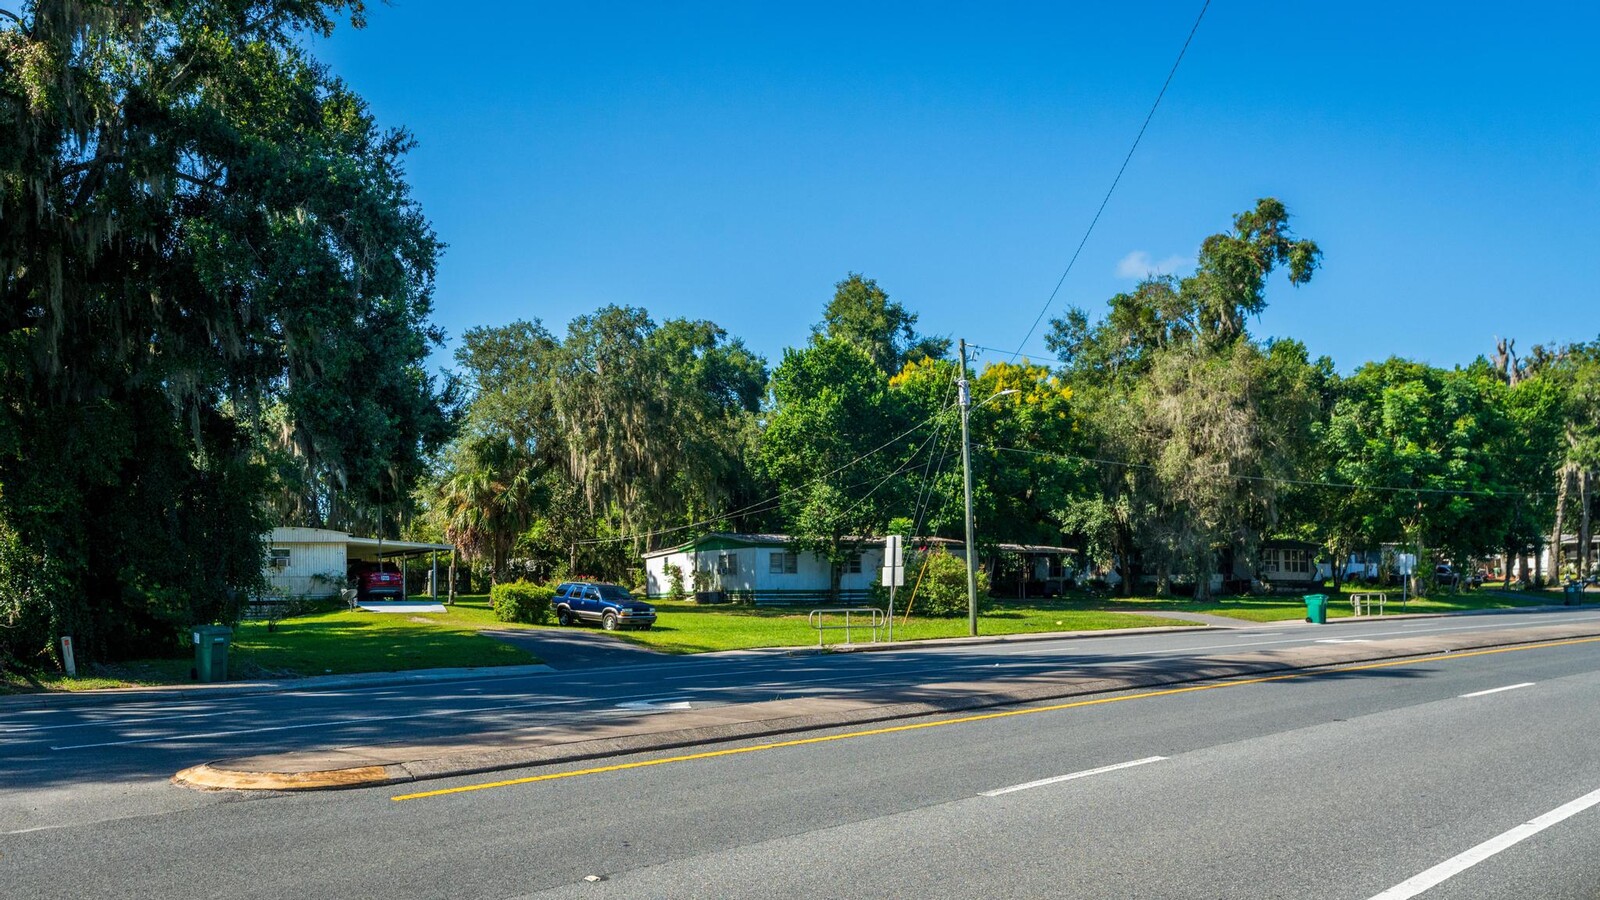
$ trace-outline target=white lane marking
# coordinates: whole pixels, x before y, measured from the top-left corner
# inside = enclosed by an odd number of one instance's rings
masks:
[[[152,737],[84,744],[51,746],[49,750],[60,751],[151,743],[165,741],[180,741],[324,727],[334,727],[361,724],[376,721],[381,722],[444,716],[468,715],[516,709],[523,709],[570,704],[584,702],[579,700],[560,700],[474,709],[436,710],[408,715],[390,715],[352,718],[320,722],[189,734],[171,734]]]
[[[229,714],[229,710],[215,712],[195,713],[143,718],[118,718],[68,724],[9,727],[0,727],[0,734],[26,734],[56,730],[92,727],[115,727],[133,725],[147,725],[152,723],[197,718],[215,717]]]
[[[1039,780],[984,792],[980,796],[991,797],[1096,775],[1165,760],[1168,758],[1159,755],[1141,759]]]
[[[1315,641],[1316,643],[1331,644],[1366,643],[1372,640],[1359,638],[1349,638],[1347,639],[1322,639]]]
[[[679,710],[690,709],[691,705],[687,698],[677,697],[665,697],[627,701],[616,704],[617,708],[623,709],[648,711],[661,710]]]
[[[1370,900],[1406,900],[1426,891],[1459,873],[1528,838],[1572,816],[1600,803],[1600,790],[1596,790],[1480,844],[1375,896]]]
[[[1460,698],[1472,698],[1535,685],[1535,682],[1527,682],[1460,695]]]
[[[3,833],[7,835],[14,835],[67,828],[73,826],[65,825],[46,825],[7,831]]]

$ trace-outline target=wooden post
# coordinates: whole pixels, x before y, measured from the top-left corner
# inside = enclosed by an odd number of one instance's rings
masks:
[[[453,605],[456,598],[456,570],[457,550],[453,545],[452,549],[448,575],[447,598],[448,602]]]

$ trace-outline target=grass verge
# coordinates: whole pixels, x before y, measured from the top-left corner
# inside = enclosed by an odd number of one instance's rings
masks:
[[[403,671],[419,669],[481,667],[538,663],[536,656],[478,633],[481,628],[528,628],[495,620],[486,597],[465,597],[442,613],[379,613],[342,609],[283,619],[270,629],[266,622],[246,621],[235,629],[230,657],[230,674],[234,680],[261,678],[291,678],[315,675]],[[138,660],[99,666],[75,679],[56,673],[0,673],[0,693],[89,690],[191,683],[192,658]]]
[[[818,632],[809,625],[808,610],[794,608],[702,606],[690,602],[652,601],[658,611],[658,623],[649,631],[617,632],[623,639],[668,653],[685,654],[740,649],[817,646]],[[979,615],[979,634],[990,635],[1067,631],[1085,631],[1158,626],[1194,626],[1194,622],[1114,611],[1053,609],[1033,604],[1026,606],[1007,606]],[[914,617],[907,622],[895,621],[896,641],[967,636],[967,619]],[[870,640],[871,628],[851,628],[851,638],[858,642]],[[829,630],[824,640],[831,645],[844,642],[845,632]],[[842,625],[842,616],[829,621]]]
[[[1185,598],[1141,596],[1127,598],[1083,595],[1072,595],[1049,603],[1066,610],[1093,609],[1147,611],[1156,614],[1166,611],[1198,613],[1255,622],[1289,621],[1305,618],[1306,610],[1302,595],[1280,595],[1221,598],[1202,603]],[[1541,592],[1530,591],[1523,594],[1506,594],[1480,590],[1453,594],[1447,593],[1424,597],[1412,597],[1402,606],[1398,590],[1390,590],[1384,609],[1386,614],[1411,613],[1442,613],[1548,605],[1552,600]],[[1336,594],[1329,588],[1317,589],[1328,596],[1328,618],[1345,618],[1354,615],[1348,586],[1344,593]]]
[[[234,679],[271,678],[525,664],[539,661],[528,653],[478,633],[484,628],[513,629],[534,627],[497,621],[486,596],[463,596],[443,613],[415,614],[334,610],[282,620],[271,631],[265,622],[247,622],[236,628],[230,669]],[[1127,598],[1077,594],[1052,600],[998,601],[996,608],[980,616],[979,633],[985,635],[1097,630],[1157,626],[1191,626],[1197,623],[1162,616],[1169,612],[1199,613],[1262,623],[1302,619],[1306,609],[1299,595],[1230,598],[1201,603],[1182,598],[1141,596]],[[666,653],[687,654],[724,650],[816,646],[817,634],[802,609],[704,606],[686,602],[656,601],[659,623],[650,632],[619,632],[622,638]],[[191,658],[137,660],[98,668],[75,679],[52,673],[0,673],[0,693],[98,689],[190,683]],[[1412,599],[1402,608],[1394,591],[1387,612],[1451,612],[1544,605],[1562,602],[1560,591],[1502,592],[1483,590]],[[914,618],[895,627],[897,641],[966,636],[966,619]],[[1352,616],[1348,594],[1329,596],[1329,618]],[[843,631],[828,631],[826,643],[842,643]],[[870,639],[870,628],[850,635],[857,641]]]

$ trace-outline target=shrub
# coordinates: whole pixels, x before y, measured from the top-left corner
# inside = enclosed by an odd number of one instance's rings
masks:
[[[967,571],[965,561],[941,550],[929,556],[911,609],[911,613],[937,617],[951,617],[968,614]],[[977,577],[977,599],[979,612],[987,611],[992,604],[989,595],[989,581],[986,573],[980,570]],[[908,586],[915,578],[908,572]]]
[[[667,593],[670,599],[677,600],[683,599],[686,594],[683,568],[673,563],[668,563],[663,567],[668,583]]]
[[[552,617],[551,604],[555,592],[553,588],[521,581],[493,585],[489,593],[494,614],[501,621],[541,625],[550,623]]]

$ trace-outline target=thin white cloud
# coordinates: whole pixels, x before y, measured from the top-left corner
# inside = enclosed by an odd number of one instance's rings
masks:
[[[1117,273],[1120,278],[1139,279],[1159,275],[1168,275],[1193,266],[1193,258],[1180,255],[1173,255],[1159,261],[1153,260],[1150,253],[1141,250],[1130,252],[1117,263]]]

